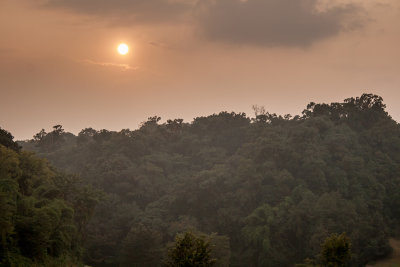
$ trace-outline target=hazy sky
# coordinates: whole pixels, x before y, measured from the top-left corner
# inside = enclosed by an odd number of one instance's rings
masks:
[[[263,105],[268,112],[299,114],[309,102],[336,102],[352,96],[360,96],[363,92],[381,94],[393,119],[400,120],[400,32],[400,0],[171,0],[0,0],[0,127],[8,130],[18,139],[29,139],[42,128],[49,130],[56,124],[62,124],[66,130],[76,134],[83,128],[118,130],[125,128],[134,129],[149,116],[158,115],[164,119],[182,118],[189,122],[195,117],[226,111],[245,112],[252,116],[252,104]],[[130,46],[129,55],[118,55],[116,48],[122,41]]]

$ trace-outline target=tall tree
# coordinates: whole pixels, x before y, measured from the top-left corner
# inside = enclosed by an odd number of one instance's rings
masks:
[[[321,262],[324,267],[346,267],[350,266],[351,252],[351,244],[349,239],[345,233],[340,234],[342,235],[333,234],[326,239],[322,246],[321,253]]]
[[[168,255],[165,264],[166,267],[190,267],[195,266],[204,267],[213,266],[216,260],[211,257],[211,251],[210,242],[204,239],[204,237],[196,235],[190,232],[187,232],[183,234],[177,235],[174,246],[168,251]]]

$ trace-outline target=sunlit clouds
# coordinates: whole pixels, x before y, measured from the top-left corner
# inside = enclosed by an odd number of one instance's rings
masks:
[[[85,59],[87,60],[82,60],[81,62],[88,64],[89,64],[106,67],[117,68],[123,70],[136,70],[139,68],[137,67],[131,67],[130,65],[126,64],[122,64],[110,62],[98,62],[91,60]]]

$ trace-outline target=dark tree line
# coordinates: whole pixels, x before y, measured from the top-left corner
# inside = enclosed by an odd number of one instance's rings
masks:
[[[21,152],[18,144],[13,141],[13,136],[7,131],[0,129],[0,232],[1,236],[0,249],[0,266],[71,266],[82,262],[83,242],[86,227],[98,198],[96,194],[81,184],[75,176],[67,175],[57,171],[46,161],[37,157],[32,152]]]
[[[264,108],[255,107],[255,117],[251,118],[242,113],[222,113],[196,118],[189,124],[178,118],[161,124],[158,116],[151,117],[136,130],[125,129],[118,132],[88,128],[83,130],[76,136],[63,131],[57,125],[51,133],[40,132],[31,142],[20,143],[24,149],[34,151],[62,170],[79,175],[85,183],[103,191],[106,196],[96,208],[87,228],[84,258],[86,263],[93,266],[161,266],[168,252],[168,244],[174,240],[176,234],[192,230],[211,237],[216,266],[290,266],[308,259],[318,259],[321,252],[321,243],[332,234],[346,232],[351,244],[350,266],[363,266],[368,262],[387,256],[390,252],[388,238],[400,234],[400,127],[387,113],[381,97],[371,94],[365,94],[360,97],[350,98],[341,103],[322,104],[310,103],[300,116],[281,116],[266,112]]]

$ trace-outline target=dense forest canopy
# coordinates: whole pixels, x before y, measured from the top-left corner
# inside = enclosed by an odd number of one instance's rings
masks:
[[[82,247],[85,229],[93,210],[98,200],[97,194],[80,183],[78,177],[67,175],[55,170],[47,161],[39,158],[30,152],[21,152],[19,145],[13,141],[13,136],[8,132],[0,128],[0,229],[1,233],[0,254],[0,266],[62,266],[73,265],[81,262],[83,251]]]
[[[158,116],[151,117],[136,130],[125,129],[118,132],[85,128],[76,136],[67,132],[58,124],[51,132],[41,131],[30,141],[20,143],[23,151],[34,151],[39,156],[47,159],[60,170],[78,175],[83,184],[104,192],[90,220],[79,227],[77,216],[70,215],[64,222],[71,225],[71,241],[81,229],[84,233],[83,261],[92,266],[161,266],[176,234],[190,230],[208,238],[216,266],[292,266],[309,258],[318,259],[323,241],[333,234],[346,232],[351,244],[351,266],[363,266],[367,263],[386,256],[391,252],[387,238],[400,235],[400,127],[387,113],[381,97],[371,94],[365,94],[360,97],[346,99],[343,103],[320,104],[310,103],[300,116],[280,116],[266,112],[263,108],[255,107],[255,117],[251,118],[242,113],[224,112],[194,119],[190,124],[176,118],[161,124]],[[24,204],[33,209],[31,220],[44,207],[80,211],[76,199],[83,189],[69,197],[57,194],[45,202],[47,190],[39,190],[40,184],[30,185],[29,192],[38,191],[36,195],[22,191],[24,185],[15,183],[22,174],[4,174],[2,166],[2,183],[11,183],[10,190],[19,196],[18,201],[24,198],[46,204]],[[32,154],[20,152],[17,145],[7,145],[1,138],[1,151],[21,161],[23,157],[33,158]],[[55,171],[43,166],[47,171],[43,178],[35,174],[36,179],[47,181],[46,187],[57,187]],[[18,240],[12,232],[18,222],[8,222],[7,234]],[[20,169],[24,165],[5,163]]]

